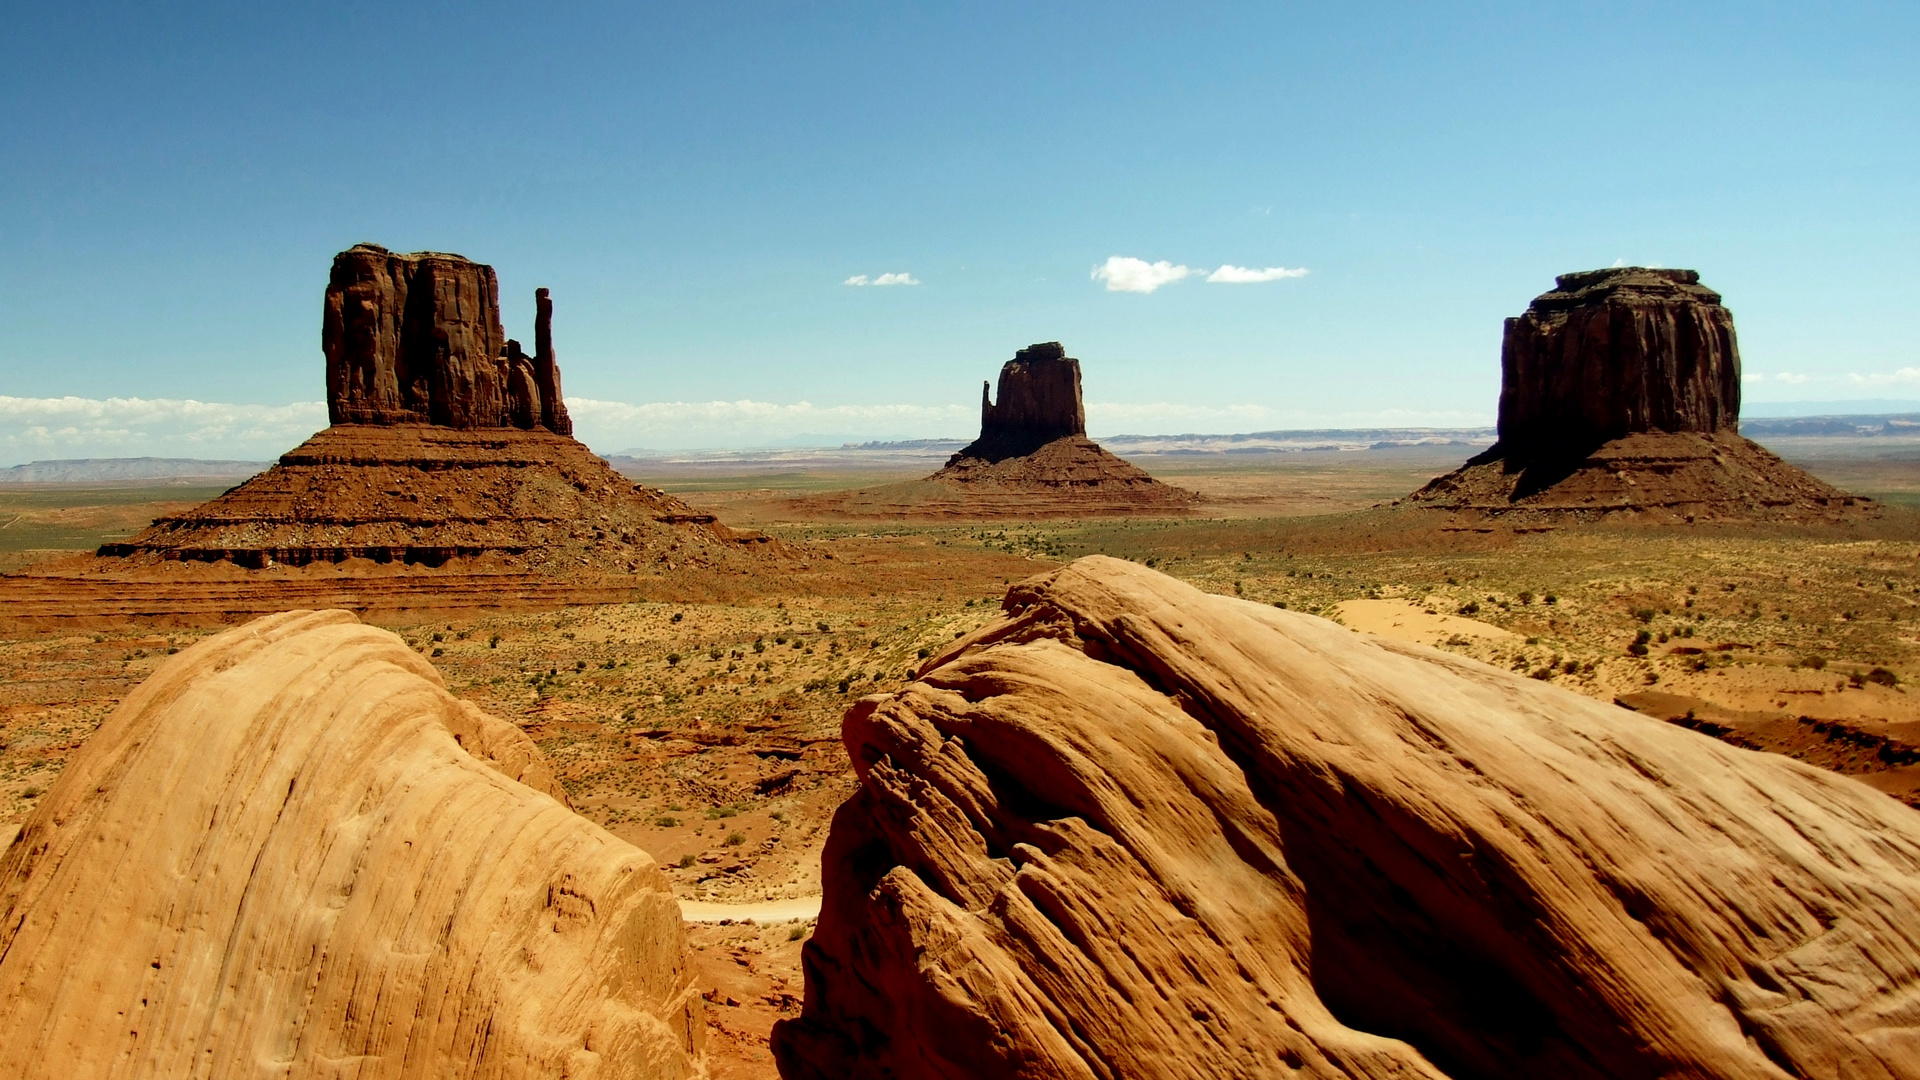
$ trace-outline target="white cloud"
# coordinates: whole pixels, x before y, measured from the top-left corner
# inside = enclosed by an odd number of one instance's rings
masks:
[[[1876,386],[1909,385],[1920,383],[1920,368],[1906,367],[1892,372],[1860,374],[1856,373],[1847,375],[1848,380],[1857,386]]]
[[[914,286],[921,285],[920,281],[907,272],[889,272],[870,278],[866,275],[855,275],[845,280],[843,284],[853,286],[893,286],[897,285]]]
[[[1162,286],[1191,276],[1195,271],[1184,265],[1175,265],[1163,260],[1151,264],[1135,257],[1111,256],[1091,273],[1092,280],[1105,282],[1106,291],[1113,292],[1151,293]]]
[[[1209,283],[1258,283],[1284,279],[1304,277],[1309,273],[1306,268],[1269,267],[1262,269],[1239,267],[1224,263],[1205,278]]]
[[[1786,372],[1781,372],[1774,375],[1774,380],[1778,382],[1790,384],[1798,384],[1807,382],[1810,377],[1806,375]]]
[[[326,425],[328,415],[323,402],[301,402],[282,405],[234,404],[182,399],[107,398],[29,398],[0,396],[0,457],[15,463],[37,459],[123,456],[154,456],[260,460],[275,457]]]

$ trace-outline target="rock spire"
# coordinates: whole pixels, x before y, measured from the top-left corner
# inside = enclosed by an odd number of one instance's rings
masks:
[[[1582,457],[1609,440],[1644,432],[1708,434],[1736,429],[1740,398],[1740,366],[1732,319],[1719,294],[1701,285],[1696,270],[1624,267],[1558,275],[1555,289],[1536,298],[1523,315],[1506,320],[1502,356],[1502,382],[1498,426],[1501,450],[1508,459],[1527,462]]]
[[[536,351],[527,358],[517,341],[506,340],[500,317],[497,278],[492,268],[457,255],[434,252],[399,254],[373,244],[359,244],[335,257],[326,294],[323,324],[330,420],[334,424],[429,424],[464,429],[515,427],[571,435],[551,339],[551,302],[545,289],[537,290]]]

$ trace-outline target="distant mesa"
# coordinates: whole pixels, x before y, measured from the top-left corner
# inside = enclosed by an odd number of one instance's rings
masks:
[[[127,542],[104,545],[98,554],[118,568],[185,562],[225,563],[253,569],[368,560],[376,564],[446,565],[587,575],[676,572],[690,568],[745,572],[784,546],[760,534],[736,533],[669,494],[633,484],[572,437],[551,330],[553,305],[547,289],[537,289],[533,355],[503,333],[494,269],[457,255],[430,252],[400,254],[362,243],[336,256],[326,290],[322,338],[331,426],[280,458],[277,464],[212,501],[155,523]]]
[[[1677,521],[1748,519],[1816,520],[1856,514],[1869,501],[1840,492],[1739,435],[1740,363],[1731,313],[1692,270],[1622,267],[1566,274],[1505,327],[1497,443],[1456,471],[1431,482],[1406,500],[1409,505],[1454,510],[1481,517],[1516,514],[1560,519],[1620,516]]]
[[[827,500],[801,500],[801,509],[830,509],[852,516],[955,518],[1029,518],[1188,513],[1201,500],[1197,494],[1161,482],[1087,438],[1079,361],[1067,355],[1059,342],[1031,344],[1002,366],[996,398],[983,383],[981,436],[954,454],[942,469],[923,480],[850,493]]]

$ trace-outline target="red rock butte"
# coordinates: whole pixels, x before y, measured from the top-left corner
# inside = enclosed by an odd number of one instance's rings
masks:
[[[923,480],[850,493],[836,500],[836,511],[855,517],[1026,518],[1188,513],[1201,499],[1195,493],[1163,483],[1087,438],[1079,361],[1066,355],[1060,342],[1047,342],[1021,349],[1001,370],[996,401],[983,383],[981,436],[952,456],[941,470]]]
[[[1731,313],[1693,270],[1623,267],[1564,274],[1521,315],[1505,322],[1497,444],[1451,474],[1437,478],[1407,499],[1408,504],[1485,516],[1543,517],[1557,520],[1622,516],[1655,520],[1825,520],[1857,515],[1868,500],[1840,492],[1739,435],[1740,363]]]
[[[251,569],[364,560],[433,566],[473,561],[489,569],[579,573],[627,573],[694,567],[719,571],[747,570],[783,546],[762,535],[736,533],[665,492],[634,485],[572,437],[551,335],[552,301],[546,289],[536,290],[535,351],[529,357],[500,325],[497,278],[492,267],[444,253],[397,254],[362,243],[336,256],[326,290],[322,337],[331,426],[280,458],[278,464],[202,506],[162,519],[127,542],[104,545],[99,552],[105,572],[183,562],[228,563]]]

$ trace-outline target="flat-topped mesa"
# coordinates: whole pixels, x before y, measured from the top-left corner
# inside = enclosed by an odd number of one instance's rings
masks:
[[[988,396],[988,385],[983,382],[981,436],[955,458],[976,458],[994,462],[1027,455],[1058,438],[1085,435],[1085,414],[1082,399],[1079,360],[1066,356],[1060,342],[1030,344],[1002,367],[996,401]]]
[[[450,253],[397,254],[377,245],[359,244],[335,257],[325,298],[322,346],[326,356],[330,422],[337,424],[429,424],[462,429],[514,427],[571,435],[551,339],[551,302],[545,289],[537,290],[536,351],[530,358],[504,332],[499,314],[498,285],[493,268]]]
[[[1733,431],[1737,427],[1740,387],[1739,361],[1731,314],[1693,270],[1622,267],[1565,274],[1556,277],[1556,288],[1536,298],[1525,314],[1505,321],[1498,427],[1500,456],[1515,464],[1582,458],[1604,443],[1630,434]]]

